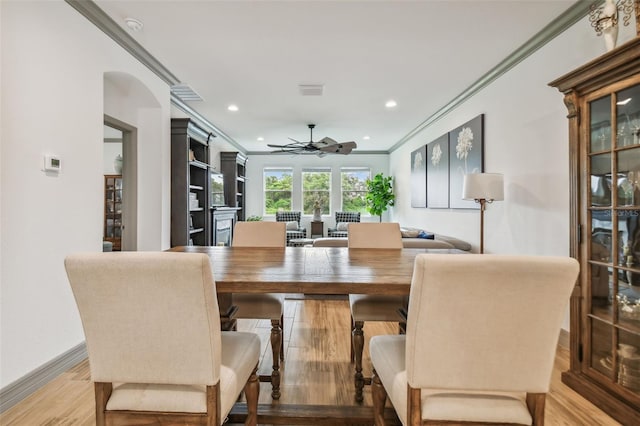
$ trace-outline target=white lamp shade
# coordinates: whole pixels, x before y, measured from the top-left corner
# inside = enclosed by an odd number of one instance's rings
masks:
[[[481,199],[493,201],[499,201],[504,200],[504,188],[503,175],[499,173],[474,173],[470,174],[465,174],[463,182],[463,193],[462,198],[466,200],[477,200]]]

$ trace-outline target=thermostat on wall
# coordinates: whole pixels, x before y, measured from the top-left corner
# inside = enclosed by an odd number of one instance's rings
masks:
[[[61,170],[61,160],[58,156],[52,155],[45,155],[44,167],[44,171],[55,172],[60,172]]]

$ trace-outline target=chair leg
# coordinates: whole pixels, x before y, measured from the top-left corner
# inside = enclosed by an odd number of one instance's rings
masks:
[[[206,388],[207,417],[206,426],[214,426],[219,425],[221,421],[220,416],[221,416],[220,393],[220,382],[213,386],[209,385]]]
[[[546,398],[546,393],[526,393],[526,401],[528,409],[532,417],[533,422],[532,423],[533,426],[544,426],[544,417]]]
[[[281,343],[280,350],[280,360],[283,361],[284,361],[285,356],[284,355],[284,324],[283,315],[281,315],[280,322],[280,327],[282,331]]]
[[[353,363],[355,359],[354,356],[354,350],[353,335],[354,327],[355,329],[353,317],[351,314],[351,326],[350,345],[350,361]]]
[[[422,425],[421,398],[421,389],[417,388],[413,388],[407,384],[407,419],[408,425],[413,426],[418,426]]]
[[[96,426],[105,426],[106,424],[105,415],[106,405],[111,395],[112,391],[112,383],[100,382],[95,382],[94,385],[95,400],[96,412]]]
[[[373,413],[374,417],[374,426],[385,426],[384,412],[387,396],[386,390],[382,384],[379,377],[375,369],[373,370],[372,385]]]
[[[282,340],[282,331],[280,325],[280,320],[271,320],[272,327],[271,332],[271,342],[273,362],[271,378],[272,390],[272,399],[276,400],[280,398],[281,394],[280,393],[280,361]]]
[[[355,398],[357,402],[362,402],[363,398],[364,378],[362,372],[362,359],[364,344],[364,338],[363,329],[364,321],[355,321],[352,333],[353,349],[355,360],[355,373],[354,377],[355,389]]]
[[[244,392],[246,397],[247,405],[247,417],[245,421],[245,425],[250,426],[257,426],[257,413],[258,409],[259,389],[260,389],[259,380],[257,374],[257,370],[258,366],[256,365],[246,384],[244,388]]]

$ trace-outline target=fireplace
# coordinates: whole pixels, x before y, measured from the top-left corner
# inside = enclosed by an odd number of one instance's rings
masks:
[[[233,229],[236,219],[236,208],[222,207],[217,207],[212,210],[212,241],[213,245],[222,246],[229,246],[232,244],[233,234]]]

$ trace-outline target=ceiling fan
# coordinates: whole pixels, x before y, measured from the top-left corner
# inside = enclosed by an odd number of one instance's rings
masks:
[[[309,142],[304,142],[298,141],[292,138],[288,138],[294,142],[283,145],[279,145],[269,144],[266,146],[278,149],[271,152],[273,153],[295,154],[310,153],[314,153],[321,157],[329,153],[348,155],[355,148],[357,148],[357,144],[353,141],[347,142],[338,142],[331,138],[327,137],[315,142],[313,140],[313,130],[316,124],[308,124],[311,133]]]

